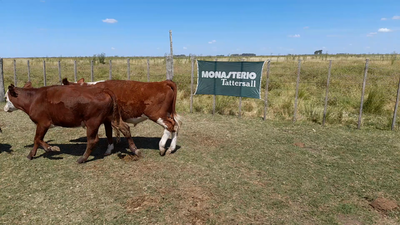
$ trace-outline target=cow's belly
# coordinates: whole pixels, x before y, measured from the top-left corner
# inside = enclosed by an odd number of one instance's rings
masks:
[[[134,118],[130,118],[125,121],[125,122],[134,124],[135,125],[144,121],[148,119],[148,117],[142,114],[142,116]]]

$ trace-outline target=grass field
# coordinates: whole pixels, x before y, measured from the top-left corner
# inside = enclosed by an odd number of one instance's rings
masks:
[[[53,128],[46,134],[45,141],[61,148],[61,153],[52,155],[46,154],[40,149],[36,158],[30,162],[26,157],[32,146],[35,126],[23,112],[6,113],[2,111],[0,115],[0,125],[3,131],[0,135],[0,224],[7,224],[400,224],[400,213],[398,209],[384,208],[377,210],[370,205],[375,199],[384,199],[392,205],[400,201],[400,181],[398,177],[400,170],[400,142],[397,132],[366,127],[360,130],[341,125],[331,125],[324,127],[309,121],[300,121],[294,124],[289,121],[270,120],[264,121],[256,117],[246,117],[239,119],[235,116],[228,116],[181,112],[184,121],[178,140],[178,149],[176,153],[165,157],[158,156],[158,142],[162,134],[162,128],[154,123],[147,121],[132,129],[136,145],[142,149],[145,157],[137,160],[127,153],[127,142],[123,139],[116,147],[117,152],[107,157],[101,157],[107,146],[103,127],[100,131],[100,142],[87,163],[80,165],[75,162],[83,154],[86,144],[85,129]]]

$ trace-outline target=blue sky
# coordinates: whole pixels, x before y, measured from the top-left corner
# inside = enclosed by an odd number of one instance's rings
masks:
[[[108,56],[163,56],[170,53],[169,30],[172,30],[174,54],[221,55],[252,53],[259,55],[311,54],[316,50],[320,49],[331,54],[342,53],[385,53],[400,52],[400,0],[339,0],[333,1],[255,0],[238,1],[234,0],[204,0],[200,1],[156,0],[137,1],[133,0],[99,0],[95,1],[83,0],[0,0],[0,57],[31,57],[90,56],[104,52]]]

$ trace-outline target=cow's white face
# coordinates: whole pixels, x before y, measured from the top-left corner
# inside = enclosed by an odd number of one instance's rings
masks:
[[[5,95],[6,101],[6,105],[4,107],[4,111],[8,112],[12,112],[18,110],[13,104],[10,100],[9,97],[9,91],[7,91]]]

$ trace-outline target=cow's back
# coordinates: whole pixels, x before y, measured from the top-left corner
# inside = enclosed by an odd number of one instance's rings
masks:
[[[112,109],[112,104],[111,97],[104,93],[102,89],[95,87],[61,86],[51,86],[53,87],[44,88],[43,91],[38,94],[31,105],[30,116],[33,121],[42,119],[44,117],[50,121],[53,125],[67,127],[76,127],[81,125],[83,121],[87,120],[92,117],[109,114]]]
[[[171,112],[172,108],[172,101],[174,97],[174,87],[176,90],[176,85],[173,81],[151,82],[144,82],[120,80],[109,80],[97,83],[95,86],[110,89],[114,93],[117,98],[118,104],[121,108],[123,119],[136,118],[158,112]]]

